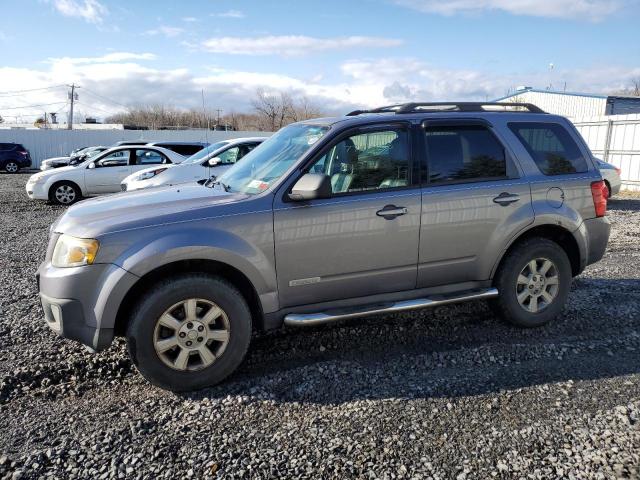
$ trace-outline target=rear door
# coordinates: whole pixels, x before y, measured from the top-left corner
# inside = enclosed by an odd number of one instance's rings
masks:
[[[120,182],[131,173],[130,159],[133,153],[130,149],[122,149],[109,153],[93,162],[96,168],[87,168],[85,171],[85,184],[88,195],[92,195],[116,192],[120,191]]]
[[[426,122],[423,126],[424,181],[422,191],[422,211],[417,287],[426,287],[488,280],[495,262],[507,240],[534,220],[530,187],[510,152],[489,123],[482,120],[443,120]]]

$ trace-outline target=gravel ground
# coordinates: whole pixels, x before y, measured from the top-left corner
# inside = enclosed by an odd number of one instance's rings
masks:
[[[0,478],[282,478],[640,478],[640,196],[626,196],[609,202],[613,230],[607,256],[576,279],[564,316],[543,329],[519,330],[496,320],[482,302],[356,321],[304,331],[282,331],[254,338],[246,363],[223,385],[187,396],[169,393],[148,385],[129,362],[122,341],[94,356],[75,343],[56,338],[43,324],[33,274],[44,255],[49,226],[64,209],[28,200],[23,188],[28,175],[0,175],[0,416]]]

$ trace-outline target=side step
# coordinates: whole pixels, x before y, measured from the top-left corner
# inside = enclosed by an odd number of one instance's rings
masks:
[[[284,324],[288,326],[314,326],[334,322],[340,320],[367,316],[376,314],[387,313],[393,313],[429,307],[434,307],[447,304],[454,303],[492,298],[498,296],[498,290],[494,288],[484,289],[473,290],[462,293],[447,295],[440,295],[429,297],[402,301],[368,305],[357,307],[328,310],[324,312],[301,314],[293,313],[287,314],[284,318]]]

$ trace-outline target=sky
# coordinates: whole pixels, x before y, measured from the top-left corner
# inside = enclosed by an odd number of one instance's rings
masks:
[[[249,111],[257,90],[305,96],[329,113],[344,113],[352,109],[409,101],[492,100],[521,85],[589,93],[606,93],[630,87],[634,79],[640,79],[640,0],[228,0],[0,0],[0,115],[7,121],[32,121],[43,112],[58,112],[66,120],[68,84],[79,85],[76,112],[101,119],[138,105],[160,104],[180,108],[202,108],[203,94],[207,110],[222,109],[223,113]]]

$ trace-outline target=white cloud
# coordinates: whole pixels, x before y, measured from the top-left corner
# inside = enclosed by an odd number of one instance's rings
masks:
[[[108,9],[97,0],[48,0],[58,12],[65,16],[81,18],[90,23],[100,23],[103,21],[103,17],[108,14]]]
[[[294,56],[309,54],[329,50],[335,50],[352,48],[373,47],[381,48],[398,46],[402,44],[402,40],[389,38],[357,36],[326,38],[321,38],[298,35],[286,35],[282,36],[244,37],[215,37],[202,42],[201,46],[209,52],[218,53],[244,55],[271,55]]]
[[[199,20],[195,17],[183,17],[182,20],[184,22],[191,23],[196,22]]]
[[[213,13],[210,15],[214,17],[227,18],[234,18],[238,19],[245,18],[245,13],[241,11],[232,9],[221,13]]]
[[[161,34],[168,38],[172,38],[181,35],[184,31],[184,29],[179,27],[175,27],[162,25],[155,29],[148,30],[143,33],[146,35],[153,36]]]
[[[341,64],[339,80],[328,81],[320,75],[302,77],[266,72],[210,68],[203,74],[184,69],[169,69],[142,63],[156,58],[151,53],[114,52],[100,57],[50,59],[38,69],[0,67],[0,92],[39,88],[55,85],[60,87],[35,92],[28,95],[0,97],[0,115],[12,119],[14,115],[39,115],[45,107],[48,111],[62,110],[62,120],[66,111],[67,89],[64,84],[75,83],[80,86],[77,111],[102,118],[113,112],[125,110],[123,105],[138,105],[161,104],[183,108],[201,108],[201,90],[204,89],[208,104],[213,108],[221,108],[227,111],[247,111],[252,108],[250,102],[259,87],[271,92],[283,91],[305,95],[329,113],[343,113],[359,107],[372,107],[397,102],[412,101],[482,100],[496,98],[504,94],[508,88],[523,84],[541,87],[548,81],[546,70],[532,75],[516,74],[499,74],[487,71],[441,69],[415,59],[383,59],[372,61],[352,61]],[[601,93],[625,88],[630,79],[640,76],[640,67],[628,68],[611,66],[606,69],[558,70],[554,73],[558,82],[567,80],[568,90]],[[18,109],[7,109],[19,105],[47,104],[59,102],[56,106]],[[91,96],[91,91],[103,97]]]
[[[48,63],[56,64],[63,63],[76,65],[81,64],[115,63],[132,60],[153,60],[157,58],[155,54],[149,53],[114,52],[98,57],[71,57],[49,58]]]
[[[444,15],[467,14],[479,13],[485,11],[498,10],[517,15],[522,15],[557,18],[582,18],[594,21],[598,21],[616,11],[622,7],[622,0],[449,0],[445,1],[435,0],[394,0],[397,4],[427,13],[432,13]]]

